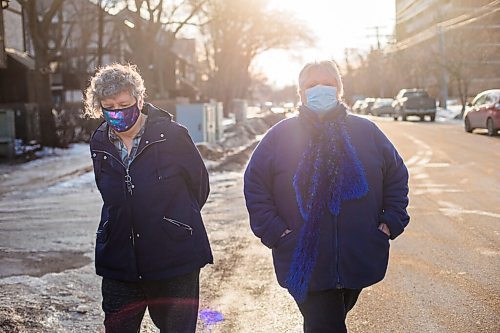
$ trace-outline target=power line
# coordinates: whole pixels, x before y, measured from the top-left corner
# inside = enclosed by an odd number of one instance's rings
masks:
[[[375,30],[375,34],[370,34],[365,36],[368,38],[375,37],[377,41],[377,49],[380,50],[381,50],[381,43],[382,37],[385,37],[387,39],[394,36],[391,34],[383,34],[382,35],[381,30],[387,27],[385,26],[374,26],[372,27],[367,27],[367,29],[371,29]]]
[[[375,34],[371,35],[367,35],[365,36],[369,38],[372,37],[376,37],[377,43],[377,49],[380,50],[381,48],[381,37],[388,37],[393,35],[389,35],[381,34],[380,30],[383,28],[385,28],[385,26],[375,26],[373,27],[369,27],[366,29],[371,29],[375,30]]]

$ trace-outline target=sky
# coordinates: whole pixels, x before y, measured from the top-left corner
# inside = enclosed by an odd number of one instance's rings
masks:
[[[262,73],[267,76],[270,84],[279,87],[296,84],[298,74],[303,65],[308,61],[334,58],[339,63],[344,63],[344,48],[356,48],[369,51],[371,45],[376,47],[375,26],[379,26],[381,35],[392,34],[395,20],[395,0],[269,0],[269,8],[291,11],[306,25],[315,36],[316,46],[311,49],[272,50],[258,56],[253,63],[253,70]],[[381,40],[385,43],[385,37]]]

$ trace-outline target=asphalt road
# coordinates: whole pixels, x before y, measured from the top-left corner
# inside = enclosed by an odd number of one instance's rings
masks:
[[[372,118],[393,142],[406,162],[410,173],[410,224],[403,235],[391,243],[390,263],[386,278],[381,282],[363,291],[356,306],[348,317],[348,328],[351,333],[381,332],[430,333],[500,332],[500,137],[488,137],[483,133],[467,134],[459,121],[437,122],[395,122],[387,118]],[[224,240],[226,236],[221,235],[219,253],[231,253],[233,257],[221,256],[234,264],[216,284],[217,291],[210,300],[211,306],[227,315],[226,321],[216,325],[212,332],[301,332],[301,318],[290,296],[276,285],[269,251],[257,241],[249,239],[245,216],[239,212],[244,208],[241,196],[241,179],[236,175],[230,200],[235,221],[228,226],[234,241],[228,245]]]
[[[392,242],[389,269],[383,281],[363,291],[356,306],[348,316],[348,325],[351,333],[372,332],[425,333],[500,332],[500,137],[492,138],[482,134],[466,134],[458,122],[395,122],[386,118],[372,118],[395,144],[410,170],[410,224],[403,235]],[[2,298],[0,305],[0,332],[102,332],[102,314],[100,308],[100,279],[93,274],[93,246],[100,205],[100,198],[88,170],[87,147],[81,147],[72,155],[38,161],[30,167],[0,168],[0,291]],[[200,310],[218,311],[224,318],[218,323],[209,326],[200,319],[197,331],[218,333],[301,332],[301,318],[290,296],[275,281],[270,252],[252,234],[249,227],[242,192],[241,171],[211,173],[212,192],[203,214],[214,252],[215,263],[202,270]],[[145,319],[142,332],[156,332],[150,321]]]
[[[393,142],[404,159],[410,171],[410,224],[403,235],[393,242],[388,273],[383,282],[363,292],[359,302],[349,319],[351,332],[500,332],[500,137],[487,137],[484,133],[467,134],[460,123],[397,122],[384,120],[376,121]]]

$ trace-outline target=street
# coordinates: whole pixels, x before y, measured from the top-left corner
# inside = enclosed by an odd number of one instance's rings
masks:
[[[357,304],[348,317],[349,332],[398,332],[421,333],[500,332],[500,167],[500,137],[489,137],[484,133],[467,134],[459,121],[417,122],[396,122],[389,118],[371,118],[387,134],[403,157],[410,172],[410,223],[405,232],[392,243],[389,268],[384,281],[363,290]],[[0,170],[0,290],[2,297],[0,308],[0,332],[103,332],[99,277],[95,276],[93,261],[95,233],[99,219],[101,200],[94,182],[87,145],[78,145],[68,154],[50,157],[19,166],[2,166]],[[211,173],[211,195],[202,212],[215,257],[215,264],[204,268],[201,275],[200,311],[217,311],[224,319],[216,323],[199,320],[198,331],[218,333],[301,332],[302,322],[298,309],[289,294],[277,284],[272,266],[271,253],[250,231],[242,190],[242,164],[238,169]],[[157,332],[148,318],[144,322],[142,332]]]
[[[390,122],[378,122],[380,126],[394,142],[410,170],[410,224],[403,235],[393,243],[388,273],[384,281],[363,293],[357,306],[350,317],[350,327],[353,332],[498,332],[500,328],[498,319],[500,311],[499,263],[500,255],[499,227],[500,213],[500,140],[481,134],[465,134],[461,125],[415,122],[396,123]]]

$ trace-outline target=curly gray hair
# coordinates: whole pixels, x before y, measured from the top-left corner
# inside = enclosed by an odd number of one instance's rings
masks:
[[[124,64],[114,63],[99,68],[95,74],[90,80],[90,84],[85,93],[85,102],[84,115],[93,118],[98,118],[102,115],[101,108],[101,101],[106,98],[117,94],[128,89],[138,101],[144,98],[145,92],[144,80],[139,73],[136,65],[130,64]]]

